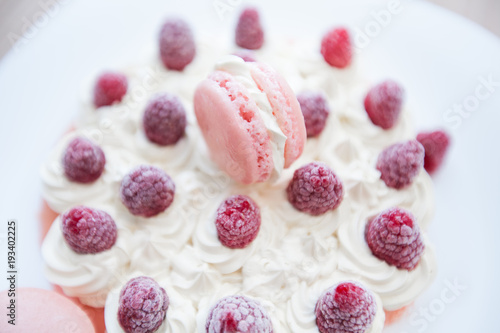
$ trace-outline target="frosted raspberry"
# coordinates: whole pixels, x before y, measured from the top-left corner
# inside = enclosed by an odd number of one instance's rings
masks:
[[[254,300],[244,296],[229,296],[219,300],[211,309],[206,322],[206,333],[227,333],[231,332],[246,333],[273,333],[272,323],[266,311],[261,304]]]
[[[175,191],[175,185],[173,181],[162,169],[153,166],[143,165],[134,169],[127,175],[123,179],[121,185],[121,200],[131,213],[135,215],[147,217],[154,216],[164,211],[170,206],[174,199]]]
[[[149,140],[162,146],[175,144],[184,134],[187,122],[185,110],[181,102],[176,96],[169,94],[163,94],[153,98],[146,108],[143,118],[143,124],[145,133]]]
[[[381,152],[378,159],[376,168],[381,172],[381,178],[388,187],[399,189],[403,188],[411,184],[418,175],[424,163],[424,148],[417,140],[411,140],[409,141],[395,144],[390,146]]]
[[[238,50],[233,54],[241,58],[246,62],[256,62],[255,56],[253,52],[248,50]]]
[[[215,222],[219,239],[224,246],[231,248],[243,248],[250,244],[256,237],[259,231],[261,223],[261,219],[260,210],[256,203],[249,197],[242,195],[234,195],[224,201],[217,210]]]
[[[115,244],[117,237],[117,227],[114,220],[104,211],[99,210],[83,206],[77,206],[64,213],[61,218],[61,224],[63,236],[70,248],[77,253],[82,254],[94,254],[102,252],[109,249]]]
[[[297,95],[297,99],[299,102],[304,118],[307,134],[308,137],[314,137],[320,134],[323,130],[326,124],[327,119],[330,111],[328,104],[323,94],[319,93],[312,93],[308,92]]]
[[[328,64],[334,67],[340,68],[344,68],[351,64],[352,56],[352,48],[350,36],[348,31],[344,27],[340,27],[331,30],[326,33],[322,40],[321,47],[321,53]]]
[[[423,146],[425,150],[424,167],[429,174],[434,173],[441,165],[443,161],[450,144],[450,139],[449,135],[445,132],[441,130],[439,130],[432,132],[423,132],[417,135],[417,139]]]
[[[376,217],[368,221],[365,231],[365,239],[374,256],[385,261],[390,265],[394,265],[399,269],[405,269],[409,271],[415,269],[419,262],[424,250],[424,246],[418,225],[415,219],[411,213],[401,208],[390,208],[380,214]]]
[[[373,294],[360,284],[353,282],[343,282],[326,290],[317,302],[315,310],[317,327],[320,333],[365,333],[371,326],[377,310]]]
[[[377,85],[372,88],[365,97],[364,104],[365,109],[372,123],[386,130],[391,128],[395,125],[399,118],[403,102],[404,94],[403,88],[396,82],[388,80]]]
[[[160,286],[155,280],[149,277],[141,276],[128,281],[122,289],[120,293],[118,313],[118,319],[121,326],[126,333],[149,333],[156,332],[165,320],[167,311],[169,306],[169,299],[165,289]]]
[[[89,140],[82,137],[77,137],[70,142],[64,153],[62,162],[65,174],[68,179],[74,182],[83,183],[89,183],[93,182],[99,178],[103,172],[106,160],[104,153],[101,148]]]
[[[235,40],[237,45],[243,48],[255,50],[255,49],[259,49],[262,47],[264,40],[264,34],[262,26],[260,20],[259,12],[254,8],[246,8],[241,14],[237,23]]]
[[[192,32],[188,24],[183,19],[173,18],[166,21],[162,27],[159,39],[159,44],[161,60],[167,69],[182,71],[187,65],[191,63],[195,56],[196,50],[194,39]]]
[[[287,188],[288,201],[298,210],[313,215],[321,215],[328,211],[337,208],[343,198],[343,184],[333,171],[326,164],[319,162],[315,162],[306,165],[296,170],[292,179]]]
[[[98,107],[111,105],[116,102],[120,102],[126,93],[128,87],[127,78],[123,75],[119,73],[110,72],[106,72],[100,75],[95,85],[94,92],[94,105]]]

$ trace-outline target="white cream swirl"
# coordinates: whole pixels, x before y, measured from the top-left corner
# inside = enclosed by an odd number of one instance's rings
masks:
[[[239,284],[242,278],[237,274],[229,274],[223,275],[215,268],[211,265],[201,260],[192,246],[186,246],[180,253],[176,254],[172,261],[172,269],[170,276],[173,285],[187,297],[197,304],[201,298],[209,296],[219,289],[220,285],[225,282],[233,284]]]
[[[280,247],[263,250],[249,259],[242,268],[243,282],[243,291],[249,295],[265,298],[276,304],[285,303],[297,289],[301,281],[311,284],[319,279],[327,278],[337,270],[337,247],[337,239],[333,236],[320,238],[300,231],[290,233],[285,236]]]
[[[434,194],[432,181],[430,177],[423,168],[419,174],[413,182],[408,187],[401,189],[397,189],[389,188],[380,178],[380,172],[373,167],[375,162],[363,163],[356,161],[350,164],[350,171],[343,176],[346,193],[355,211],[366,211],[368,215],[376,215],[389,208],[396,207],[407,209],[414,215],[420,226],[423,230],[427,229],[434,215]]]
[[[161,146],[150,141],[146,136],[143,130],[139,130],[135,135],[135,149],[136,153],[149,162],[160,166],[167,171],[171,176],[183,170],[190,169],[195,162],[194,158],[197,147],[197,143],[200,139],[199,135],[199,131],[193,123],[189,123],[186,128],[185,135],[175,144],[167,146]]]
[[[219,206],[229,197],[231,193],[225,193],[213,199],[208,208],[199,213],[199,221],[193,236],[193,241],[194,247],[202,260],[213,265],[223,274],[229,274],[235,272],[240,269],[253,254],[265,249],[274,247],[283,231],[283,225],[275,222],[270,215],[270,210],[263,208],[267,205],[260,201],[258,196],[247,193],[241,191],[237,191],[232,194],[248,194],[257,204],[261,209],[261,225],[257,237],[246,247],[242,249],[233,249],[223,246],[219,239],[215,223],[216,219],[216,213]]]
[[[78,297],[82,303],[95,307],[103,307],[108,293],[121,279],[129,264],[129,241],[131,234],[128,230],[119,228],[117,240],[111,249],[95,254],[79,254],[73,251],[67,244],[62,234],[60,216],[53,223],[42,245],[42,256],[45,262],[45,275],[50,282],[61,286],[65,294],[71,297]]]
[[[269,133],[273,160],[274,165],[271,179],[276,180],[281,173],[284,167],[284,159],[285,145],[287,138],[280,129],[276,118],[273,114],[273,110],[266,94],[259,89],[251,74],[251,69],[252,63],[248,63],[238,56],[228,55],[215,64],[215,70],[224,71],[234,76],[234,78],[246,88],[251,98],[257,105],[261,117]]]
[[[392,144],[403,141],[415,138],[415,134],[412,128],[410,114],[403,110],[398,121],[393,128],[386,130],[372,124],[363,106],[363,100],[364,96],[358,96],[359,104],[351,105],[340,112],[338,116],[340,120],[342,128],[352,136],[358,138],[362,143],[364,148],[372,154],[377,155],[382,150]]]
[[[155,278],[159,285],[164,288],[169,299],[169,306],[166,315],[166,319],[155,333],[191,333],[195,331],[195,322],[196,312],[192,302],[188,300],[172,286],[168,279],[160,276],[158,279]],[[106,331],[109,333],[125,333],[118,320],[118,314],[120,294],[123,284],[110,292],[107,298],[105,308],[105,319]],[[139,276],[145,274],[134,273],[133,276]]]
[[[87,184],[83,184],[71,181],[65,176],[63,165],[63,159],[64,153],[69,143],[75,138],[81,136],[85,136],[86,130],[82,129],[68,134],[60,141],[44,164],[41,169],[42,185],[43,196],[52,210],[61,213],[76,205],[97,205],[110,202],[119,192],[119,188],[121,180],[126,173],[133,167],[143,162],[133,154],[124,149],[120,149],[110,146],[101,146],[105,155],[106,161],[104,170],[100,177],[92,183]]]
[[[378,212],[372,211],[374,215],[387,208],[396,207],[400,207],[409,210],[414,215],[422,230],[426,231],[434,216],[435,205],[433,185],[430,177],[426,171],[423,168],[412,184],[405,188],[398,190],[386,187],[384,182],[379,178],[376,183],[377,188],[374,192],[382,193],[381,188],[385,186],[387,189],[386,194],[379,198]]]
[[[303,166],[302,159],[299,159],[298,163],[284,172],[278,181],[273,184],[267,184],[256,186],[262,201],[265,205],[271,208],[270,213],[274,224],[284,224],[286,229],[294,229],[299,233],[313,235],[318,238],[329,237],[336,231],[341,222],[345,220],[350,214],[349,204],[343,201],[337,208],[318,216],[314,216],[299,211],[292,206],[288,200],[286,190],[289,183],[293,176],[295,169]]]
[[[196,218],[197,214],[193,207],[192,193],[197,190],[201,185],[192,171],[184,171],[172,177],[176,187],[174,199],[171,205],[163,212],[155,216],[146,218],[132,215],[121,202],[117,203],[121,208],[122,218],[130,222],[129,229],[134,231],[134,250],[131,255],[131,269],[141,271],[150,274],[169,268],[172,260],[191,238],[194,229],[196,225]]]
[[[200,220],[193,236],[193,244],[198,254],[202,260],[213,265],[223,274],[228,274],[237,271],[252,254],[256,250],[256,245],[255,241],[243,249],[231,249],[223,246],[219,240],[215,224],[215,213],[218,207],[218,203],[222,203],[226,196],[220,196],[219,198],[214,200],[214,206],[208,211],[200,214]]]
[[[319,333],[316,323],[316,317],[315,310],[317,302],[324,292],[331,287],[341,282],[348,281],[356,281],[343,274],[335,274],[328,279],[319,281],[310,286],[303,281],[297,290],[287,303],[286,312],[286,319],[288,330],[283,332]],[[385,320],[385,314],[380,297],[376,293],[372,293],[376,304],[376,311],[375,316],[370,327],[365,333],[381,333],[383,329]]]
[[[364,237],[366,222],[369,216],[361,214],[346,223],[342,224],[338,230],[338,234],[340,246],[339,250],[339,269],[359,279],[373,291],[381,297],[384,309],[391,311],[397,310],[412,303],[432,282],[436,274],[436,261],[433,249],[429,243],[426,236],[423,235],[425,249],[420,261],[416,268],[411,271],[396,268],[379,259],[373,255],[365,240],[365,235]]]

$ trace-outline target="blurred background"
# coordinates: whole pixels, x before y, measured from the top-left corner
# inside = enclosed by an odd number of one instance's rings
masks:
[[[20,36],[24,33],[29,32],[29,28],[33,21],[27,18],[33,18],[40,9],[45,7],[49,9],[56,1],[60,3],[66,2],[67,0],[0,0],[0,59],[6,54],[16,40],[16,36]],[[426,0],[449,9],[478,23],[498,36],[500,36],[500,0]]]

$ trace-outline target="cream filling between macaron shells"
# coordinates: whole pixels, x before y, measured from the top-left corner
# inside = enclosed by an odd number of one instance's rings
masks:
[[[230,55],[224,57],[216,63],[215,70],[223,71],[230,74],[247,89],[250,96],[255,102],[258,108],[260,116],[264,123],[270,136],[273,162],[273,170],[270,179],[272,181],[278,179],[284,168],[285,160],[285,145],[287,138],[282,131],[279,126],[276,118],[273,114],[273,110],[266,94],[259,89],[251,74],[251,64],[246,62],[238,56]]]

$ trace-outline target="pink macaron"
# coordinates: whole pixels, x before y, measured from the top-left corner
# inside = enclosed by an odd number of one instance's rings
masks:
[[[7,290],[0,293],[0,301],[7,315],[0,322],[0,332],[70,332],[93,333],[95,332],[94,326],[85,312],[78,306],[69,299],[53,291],[33,288],[18,288],[15,290]]]
[[[288,168],[302,153],[306,140],[306,130],[300,106],[292,90],[283,77],[267,65],[255,62],[247,62],[236,56],[227,56],[217,63],[214,72],[197,87],[194,99],[194,111],[212,158],[221,169],[234,179],[245,184],[264,182],[279,175],[284,168]]]

